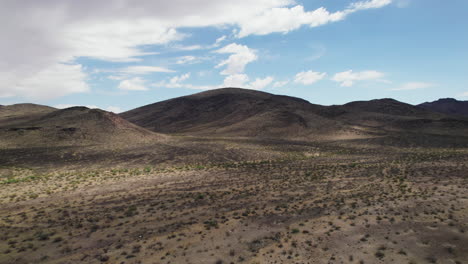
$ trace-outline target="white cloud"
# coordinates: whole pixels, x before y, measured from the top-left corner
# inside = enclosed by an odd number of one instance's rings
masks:
[[[138,46],[147,45],[163,44],[182,39],[183,35],[179,34],[176,30],[172,28],[162,27],[160,22],[144,18],[142,19],[128,20],[120,18],[109,22],[101,21],[97,23],[94,21],[83,21],[77,24],[69,25],[61,37],[69,49],[66,54],[71,59],[75,57],[90,57],[110,61],[141,61],[139,57],[154,54],[156,53],[142,51]]]
[[[86,92],[90,90],[86,82],[86,75],[83,71],[83,67],[78,64],[62,64],[58,63],[37,71],[32,71],[25,74],[25,72],[0,72],[0,97],[6,97],[19,96],[30,99],[39,100],[46,100],[55,98],[70,94],[77,93]]]
[[[269,85],[273,82],[274,78],[270,76],[268,76],[264,78],[256,78],[253,82],[249,82],[250,78],[245,74],[233,74],[235,75],[230,75],[225,78],[222,86],[225,87],[248,88],[247,89],[259,90],[263,89]]]
[[[190,73],[187,73],[185,74],[171,78],[170,83],[171,83],[175,84],[180,83],[188,79],[189,77],[190,79]]]
[[[399,87],[391,89],[391,90],[395,91],[412,90],[422,89],[429,88],[434,86],[436,85],[432,83],[420,82],[408,82],[410,83],[406,83]]]
[[[278,81],[273,84],[274,89],[275,88],[279,88],[283,87],[289,83],[289,80],[285,80],[287,81]]]
[[[459,97],[468,97],[468,91],[466,92],[464,92],[459,95]]]
[[[188,46],[178,45],[174,45],[173,44],[172,49],[179,51],[192,51],[197,50],[204,49],[204,47],[200,45],[192,45]]]
[[[245,87],[247,82],[249,81],[249,77],[245,74],[233,74],[228,76],[224,79],[223,86],[226,87]]]
[[[390,4],[393,0],[370,0],[352,3],[344,10],[331,13],[326,8],[322,7],[316,9],[312,11],[305,11],[303,6],[299,5],[290,8],[286,7],[278,7],[264,10],[263,12],[247,20],[240,21],[239,24],[240,30],[237,37],[245,37],[249,35],[266,35],[272,33],[287,33],[297,29],[304,25],[308,25],[310,27],[316,27],[345,19],[347,15],[354,13],[358,11],[367,9],[380,8]]]
[[[297,74],[296,74],[294,82],[299,83],[306,85],[309,85],[314,83],[318,81],[323,79],[327,74],[325,73],[316,72],[312,71],[304,71],[306,72],[301,72]]]
[[[251,82],[248,86],[249,89],[259,90],[263,89],[269,85],[273,82],[274,78],[270,76],[267,77],[262,79],[258,78],[254,80],[256,81]]]
[[[248,21],[241,22],[238,37],[245,37],[249,35],[265,35],[276,32],[285,33],[299,28],[303,25],[308,25],[311,27],[316,27],[328,23],[343,19],[345,15],[343,12],[330,13],[324,8],[319,8],[313,11],[308,12],[304,11],[304,7],[299,5],[291,8],[275,8],[267,10],[260,15],[254,17]]]
[[[151,66],[130,66],[120,70],[120,72],[130,74],[145,74],[157,72],[164,73],[171,73],[175,71],[163,67]]]
[[[119,84],[118,88],[121,90],[134,91],[144,91],[148,90],[145,85],[145,80],[142,79],[138,77],[134,77],[134,78],[121,81]]]
[[[182,88],[186,89],[203,90],[209,90],[219,88],[219,86],[203,85],[198,85],[188,84],[184,82],[189,79],[192,75],[190,73],[186,73],[179,76],[176,76],[169,79],[169,81],[163,81],[156,83],[155,83],[151,85],[156,87],[175,88]]]
[[[256,56],[256,51],[244,45],[240,45],[235,43],[232,43],[216,51],[217,53],[226,54],[231,54],[228,59],[224,60],[215,67],[220,67],[227,66],[220,74],[227,75],[233,75],[242,73],[245,69],[245,66],[249,63],[254,61],[258,59],[257,54]]]
[[[183,82],[188,79],[189,79],[191,74],[189,73],[185,73],[185,74],[171,78],[169,81],[169,83],[164,83],[164,82],[159,85],[164,86],[168,88],[183,88],[184,86]]]
[[[350,5],[346,11],[347,12],[353,12],[361,10],[370,9],[380,8],[390,4],[392,3],[392,0],[371,0],[369,1],[364,1],[352,3]]]
[[[114,106],[109,106],[105,108],[105,110],[110,112],[117,113],[117,114],[123,112],[123,111],[120,107]]]
[[[222,84],[220,85],[196,85],[185,83],[185,81],[189,79],[191,75],[190,73],[186,73],[181,75],[172,77],[167,81],[162,81],[151,85],[156,87],[175,88],[193,89],[200,90],[207,90],[216,89],[222,87],[234,87],[252,89],[259,90],[263,89],[269,85],[273,82],[274,78],[270,76],[263,78],[257,78],[253,81],[250,82],[250,78],[245,74],[234,74],[226,76]]]
[[[372,70],[368,71],[354,72],[351,70],[347,71],[338,73],[333,76],[332,80],[340,83],[340,86],[345,87],[349,87],[353,86],[356,81],[374,80],[378,80],[384,77],[385,75],[384,73]]]
[[[177,59],[176,64],[192,64],[197,61],[197,57],[193,56],[182,56]]]
[[[221,43],[227,39],[227,36],[224,35],[216,39],[215,44],[214,42],[213,47],[217,47],[220,46]]]

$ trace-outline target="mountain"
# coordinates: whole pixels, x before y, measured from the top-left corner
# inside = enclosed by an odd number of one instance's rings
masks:
[[[468,130],[468,119],[461,117],[451,116],[446,114],[435,112],[429,109],[400,102],[393,99],[381,99],[366,101],[359,101],[353,102],[340,106],[330,106],[327,111],[335,114],[331,117],[337,120],[369,132],[373,132],[381,135],[395,132],[407,134],[412,133],[422,135],[456,135],[463,136],[467,134]],[[405,135],[399,134],[403,137]]]
[[[121,114],[123,118],[147,129],[161,133],[192,135],[207,135],[257,137],[305,137],[347,133],[351,133],[350,129],[331,119],[318,114],[324,106],[314,105],[305,100],[293,97],[276,95],[258,91],[236,88],[222,88],[168,100],[144,106]]]
[[[444,113],[450,115],[456,115],[468,117],[468,101],[459,101],[455,99],[451,98],[446,98],[444,99],[440,99],[436,101],[432,102],[426,102],[422,104],[418,105],[422,108],[437,112]]]
[[[84,107],[75,107],[58,110],[42,108],[36,108],[40,111],[34,113],[30,111],[32,108],[28,106],[28,110],[16,115],[17,121],[13,121],[9,118],[4,118],[0,119],[0,133],[1,137],[0,144],[7,147],[70,146],[101,144],[128,144],[153,140],[163,138],[163,136],[137,126],[125,120],[113,113],[97,109],[91,109]]]
[[[176,98],[148,105],[122,113],[121,117],[137,125],[156,132],[170,134],[212,136],[231,136],[277,138],[330,139],[350,139],[354,138],[384,136],[390,133],[420,133],[438,135],[465,135],[468,130],[468,120],[439,113],[421,107],[400,102],[393,99],[383,99],[353,102],[343,105],[323,106],[312,104],[302,99],[286,96],[275,95],[258,91],[235,88],[222,88]]]

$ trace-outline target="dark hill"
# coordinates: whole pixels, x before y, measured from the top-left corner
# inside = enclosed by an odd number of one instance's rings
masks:
[[[384,99],[352,102],[344,105],[326,106],[314,105],[302,99],[286,96],[280,96],[258,91],[235,88],[223,88],[168,100],[141,107],[121,114],[123,118],[140,126],[156,132],[173,134],[262,137],[344,139],[363,137],[385,136],[391,133],[416,133],[443,135],[462,135],[466,134],[468,127],[466,120],[431,111],[418,106],[414,106],[391,99]]]
[[[162,133],[171,133],[197,135],[227,135],[265,137],[304,137],[312,135],[316,136],[329,133],[347,133],[347,128],[336,122],[319,114],[320,110],[323,106],[314,105],[302,99],[286,96],[277,95],[251,90],[235,88],[223,88],[177,98],[144,106],[121,114],[121,116],[127,120],[150,130]]]
[[[106,144],[111,145],[130,144],[164,137],[135,125],[125,120],[113,113],[97,109],[89,109],[85,107],[73,107],[70,108],[52,111],[47,111],[40,115],[36,115],[34,119],[28,118],[27,121],[4,124],[0,128],[0,132],[2,136],[1,144],[8,147],[16,147],[25,146],[29,147],[38,146],[60,146],[83,145]]]
[[[4,106],[0,106],[0,126],[11,125],[30,121],[35,119],[43,115],[58,110],[52,107],[42,105],[25,103],[26,104],[17,104]]]
[[[43,105],[24,103],[24,104],[2,105],[0,105],[0,118],[4,118],[9,117],[22,115],[40,113],[46,113],[58,110],[55,108]]]
[[[377,133],[399,132],[406,133],[420,133],[424,134],[443,135],[466,135],[468,127],[468,120],[463,118],[452,117],[442,113],[435,112],[429,109],[400,102],[393,99],[378,99],[376,100],[351,102],[342,106],[331,106],[326,111],[335,115],[330,116],[336,120],[358,127],[367,131],[373,131]]]
[[[348,103],[344,105],[345,108],[357,111],[377,113],[389,115],[418,117],[431,115],[426,110],[419,107],[397,101],[397,100],[386,98],[382,99],[379,99],[367,101],[357,101]]]
[[[451,98],[446,98],[444,99],[440,99],[436,101],[432,102],[426,102],[422,104],[418,105],[421,107],[429,110],[446,114],[451,115],[456,115],[468,117],[468,101],[459,101],[455,99]]]

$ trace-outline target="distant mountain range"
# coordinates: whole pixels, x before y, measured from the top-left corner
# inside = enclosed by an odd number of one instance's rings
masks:
[[[389,138],[406,142],[419,141],[424,143],[448,139],[456,143],[468,134],[468,103],[451,99],[444,99],[416,106],[389,99],[352,102],[344,105],[323,106],[310,103],[303,99],[238,88],[223,88],[176,98],[140,107],[117,115],[103,110],[78,107],[58,110],[50,107],[31,104],[0,106],[0,146],[57,146],[122,143],[127,144],[149,140],[159,140],[172,135],[215,137],[239,137],[276,138],[310,140],[343,140]]]
[[[468,101],[459,101],[452,98],[446,98],[444,99],[440,99],[436,101],[432,102],[428,102],[418,105],[421,107],[430,110],[451,115],[455,115],[464,116],[468,117]]]
[[[391,99],[352,102],[344,105],[324,106],[312,104],[302,99],[286,96],[275,95],[263,92],[236,88],[223,88],[168,100],[148,105],[122,113],[121,117],[146,129],[161,133],[210,136],[280,137],[289,138],[322,139],[357,138],[396,132],[426,133],[440,135],[463,135],[468,124],[466,119],[436,112],[429,109],[404,103]]]

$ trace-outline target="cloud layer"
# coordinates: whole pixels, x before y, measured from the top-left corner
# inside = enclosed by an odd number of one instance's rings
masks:
[[[48,99],[72,93],[88,91],[86,83],[86,70],[75,60],[79,58],[88,58],[116,62],[130,62],[141,61],[143,56],[154,54],[146,51],[145,47],[153,45],[161,45],[179,41],[187,37],[184,33],[179,32],[179,28],[222,26],[238,29],[237,37],[275,33],[286,33],[305,25],[314,27],[341,20],[351,13],[366,9],[382,7],[389,4],[392,0],[371,0],[356,2],[340,11],[330,12],[323,7],[307,12],[303,6],[295,4],[294,0],[201,0],[197,1],[187,0],[160,1],[144,0],[139,1],[123,0],[96,1],[92,0],[46,0],[42,1],[28,0],[4,0],[0,9],[0,28],[2,32],[0,70],[0,96],[5,97],[18,96],[41,99]],[[226,66],[222,74],[229,75],[242,74],[245,65],[257,59],[255,52],[239,44],[233,44],[217,51],[231,56],[219,65]],[[158,70],[141,69],[128,69],[128,73],[141,74]],[[120,87],[141,87],[134,79],[124,83]],[[227,37],[221,37],[212,46],[218,47]]]

